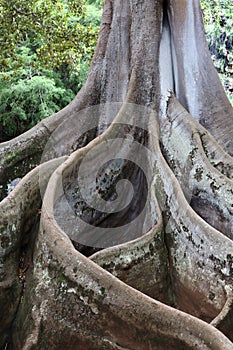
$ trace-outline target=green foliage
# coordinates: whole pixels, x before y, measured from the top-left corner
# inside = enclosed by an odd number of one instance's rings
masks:
[[[97,32],[92,25],[82,24],[85,20],[87,10],[85,4],[85,0],[29,0],[25,1],[19,0],[2,0],[0,4],[0,25],[1,29],[0,36],[1,53],[0,58],[0,69],[7,70],[21,65],[17,58],[17,48],[29,40],[31,44],[31,48],[36,54],[34,62],[35,67],[41,66],[48,68],[60,67],[61,63],[72,64],[74,69],[78,70],[82,58],[90,59],[96,44]]]
[[[13,137],[27,130],[41,120],[62,108],[72,100],[85,81],[88,73],[90,61],[94,51],[98,34],[101,14],[100,1],[97,7],[94,3],[87,6],[85,0],[78,1],[74,0],[28,0],[24,2],[17,0],[3,0],[0,4],[0,43],[1,47],[0,60],[0,142]]]
[[[57,72],[42,70],[40,71],[32,68],[31,64],[36,54],[31,54],[30,49],[23,47],[19,51],[18,55],[24,64],[16,71],[12,70],[1,74],[3,79],[0,80],[0,137],[3,140],[17,135],[27,130],[41,120],[59,110],[70,102],[71,99],[74,98],[75,94],[71,89],[67,88]]]
[[[90,5],[92,5],[99,9],[101,9],[102,5],[103,7],[104,1],[105,0],[87,0],[87,4]]]
[[[4,128],[4,134],[12,136],[23,132],[37,123],[44,118],[61,109],[62,104],[64,107],[74,95],[71,89],[68,94],[66,89],[60,87],[56,87],[54,80],[47,78],[44,76],[34,76],[27,80],[20,80],[14,85],[2,87],[0,95],[0,124],[2,124]]]
[[[95,29],[99,29],[101,19],[102,11],[101,6],[100,8],[95,6],[96,5],[89,4],[91,5],[87,5],[87,16],[85,20],[85,23],[89,25],[93,25]]]
[[[212,58],[214,62],[215,66],[219,73],[222,82],[227,92],[228,96],[233,104],[233,4],[232,0],[201,0],[201,3],[203,11],[206,34],[207,39]]]

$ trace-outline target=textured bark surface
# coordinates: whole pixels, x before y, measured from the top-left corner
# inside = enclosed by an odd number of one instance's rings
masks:
[[[73,101],[58,113],[46,119],[28,132],[11,141],[0,144],[0,165],[1,197],[7,196],[0,202],[0,303],[1,310],[0,345],[3,349],[76,349],[81,350],[108,349],[233,349],[233,315],[232,300],[233,278],[233,126],[233,113],[212,63],[205,40],[199,1],[126,0],[105,0],[98,44],[86,84]],[[80,189],[79,177],[95,180],[88,183],[95,188],[86,189],[87,203]],[[118,199],[119,206],[124,199],[128,204],[111,213],[105,204],[114,203]],[[134,189],[130,198],[130,187],[116,187],[125,177]],[[96,192],[102,196],[101,207],[92,201]],[[8,193],[13,179],[21,180],[13,191]]]

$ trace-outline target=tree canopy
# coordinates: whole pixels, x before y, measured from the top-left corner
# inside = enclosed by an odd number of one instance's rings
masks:
[[[1,24],[0,41],[2,45],[0,56],[0,140],[3,141],[13,137],[27,130],[41,120],[56,112],[70,102],[81,87],[86,78],[92,56],[95,48],[101,14],[101,6],[84,1],[79,2],[71,1],[41,1],[36,0],[27,2],[9,2],[5,1],[0,4],[0,16]]]
[[[18,48],[29,41],[31,48],[36,54],[32,63],[35,66],[41,65],[47,68],[53,68],[61,66],[62,63],[73,64],[73,69],[78,69],[82,56],[91,58],[96,42],[97,34],[92,24],[85,24],[85,19],[87,14],[86,3],[84,0],[77,1],[73,0],[29,0],[23,2],[19,0],[2,0],[0,6],[0,26],[1,30],[0,39],[1,50],[0,61],[0,69],[8,70],[13,67],[18,67],[23,64],[18,54]]]
[[[219,74],[226,91],[231,102],[233,105],[233,4],[231,0],[215,0],[211,1],[201,0],[201,4],[203,12],[204,18],[205,29],[208,43],[211,54],[212,59]]]

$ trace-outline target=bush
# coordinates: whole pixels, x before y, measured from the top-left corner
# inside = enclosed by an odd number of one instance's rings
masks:
[[[229,98],[233,104],[233,5],[232,0],[215,0],[211,1],[207,0],[201,0],[201,3],[203,11],[206,34],[207,39],[211,55],[222,82],[225,88]]]
[[[74,97],[74,93],[72,91],[56,86],[54,80],[51,79],[44,76],[34,76],[29,79],[24,80],[22,79],[17,82],[17,84],[11,85],[7,85],[1,89],[0,96],[0,122],[4,129],[4,134],[2,138],[12,137],[27,130],[46,117],[61,109],[60,108],[65,106]]]
[[[71,26],[80,25],[86,28],[84,35],[89,30],[89,37],[82,43],[80,34],[79,37],[79,45],[82,49],[81,62],[73,61],[70,63],[63,61],[58,68],[56,61],[53,68],[45,68],[47,64],[41,63],[38,59],[38,38],[27,34],[27,40],[18,42],[18,47],[14,49],[14,61],[11,56],[7,62],[7,70],[0,72],[0,142],[14,137],[27,130],[46,117],[61,109],[70,102],[81,88],[85,81],[89,70],[89,66],[95,45],[102,12],[101,5],[101,1],[87,1],[87,13],[82,16],[77,11],[69,18]],[[88,40],[89,47],[85,47]],[[0,55],[1,60],[5,55]]]

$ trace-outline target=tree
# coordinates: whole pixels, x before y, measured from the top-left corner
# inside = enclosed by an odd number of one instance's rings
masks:
[[[71,101],[80,89],[86,79],[91,58],[93,55],[99,29],[101,10],[93,5],[85,5],[85,0],[78,3],[74,1],[43,1],[33,0],[22,4],[18,2],[2,2],[0,6],[0,24],[1,28],[0,39],[2,46],[0,58],[0,66],[1,70],[0,77],[0,142],[8,140],[26,131],[44,118],[58,111]]]
[[[0,7],[0,17],[1,33],[0,37],[1,47],[1,51],[0,64],[1,70],[18,67],[22,66],[23,62],[19,60],[20,56],[16,54],[19,46],[20,47],[29,41],[31,45],[30,48],[36,53],[34,61],[34,67],[42,66],[48,68],[60,67],[62,63],[72,64],[73,69],[79,70],[80,61],[83,56],[87,57],[93,54],[93,48],[96,42],[96,32],[91,25],[85,25],[86,17],[86,9],[84,0],[79,1],[67,0],[69,1],[57,0],[51,0],[47,1],[41,0],[30,0],[23,3],[20,1],[8,1],[2,0]]]
[[[232,90],[233,72],[232,60],[233,36],[232,26],[233,22],[233,7],[232,2],[219,0],[211,2],[207,2],[204,0],[202,0],[201,3],[203,10],[207,39],[212,58],[217,69],[221,79],[227,91],[228,96],[232,104],[233,102]]]
[[[10,81],[2,79],[0,83],[1,88],[0,99],[0,124],[2,128],[0,135],[0,141],[5,141],[17,136],[37,124],[41,120],[59,110],[70,102],[75,95],[73,91],[67,88],[60,78],[58,73],[52,71],[38,70],[33,69],[31,65],[34,55],[30,55],[30,51],[24,46],[21,50],[21,55],[27,56],[27,61],[21,69],[18,68],[16,72],[11,71],[6,73],[6,76],[12,73],[13,76]]]
[[[69,105],[14,140],[1,144],[1,182],[23,177],[22,169],[28,173],[1,203],[1,270],[0,301],[3,318],[1,322],[1,345],[6,347],[11,343],[14,349],[172,349],[232,349],[233,304],[232,299],[233,258],[232,249],[232,194],[233,148],[232,107],[227,98],[211,60],[205,38],[199,2],[195,0],[181,1],[134,0],[130,1],[105,0],[98,43],[86,84]],[[40,165],[28,172],[39,161]]]

